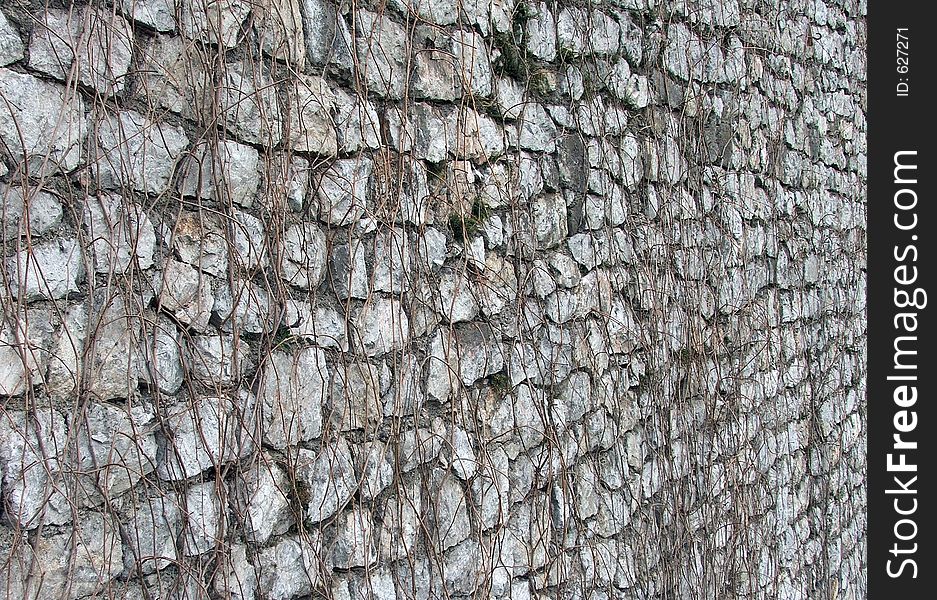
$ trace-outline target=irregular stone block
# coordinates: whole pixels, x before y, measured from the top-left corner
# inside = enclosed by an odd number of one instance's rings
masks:
[[[315,289],[322,281],[325,275],[326,267],[326,240],[325,235],[318,226],[312,223],[306,222],[292,226],[286,231],[282,240],[282,257],[280,268],[283,278],[291,285],[304,289]]]
[[[493,76],[490,58],[485,39],[479,34],[473,31],[459,30],[453,34],[452,51],[461,70],[462,89],[471,91],[473,95],[481,97],[488,97],[492,95],[493,89]]]
[[[401,348],[406,344],[409,338],[409,320],[399,300],[375,297],[361,308],[354,317],[355,332],[353,339],[356,349],[368,356],[379,356]]]
[[[182,531],[184,517],[177,502],[161,496],[141,499],[139,503],[125,509],[127,519],[121,524],[122,537],[127,541],[128,551],[124,552],[124,566],[129,571],[145,575],[153,573],[173,564],[181,557],[178,550]]]
[[[546,2],[539,2],[533,6],[532,14],[524,24],[524,41],[527,51],[536,57],[547,62],[551,62],[557,57],[557,35],[555,18],[548,8]]]
[[[396,488],[396,493],[389,498],[385,507],[380,537],[380,555],[383,561],[389,561],[409,556],[414,552],[417,542],[421,538],[422,528],[421,516],[423,512],[421,488],[417,480],[411,480]]]
[[[212,588],[220,596],[234,600],[254,600],[258,585],[257,574],[254,564],[247,556],[247,546],[243,544],[232,544],[218,560],[219,568],[215,573]]]
[[[471,530],[471,525],[468,512],[469,508],[469,502],[462,487],[452,475],[440,469],[434,469],[429,484],[431,500],[425,504],[426,517],[430,540],[437,551],[444,551],[458,544],[469,537]]]
[[[371,431],[379,424],[383,416],[381,397],[384,386],[382,381],[388,379],[387,374],[381,372],[379,368],[367,363],[352,363],[345,365],[337,365],[333,371],[329,397],[330,407],[328,420],[341,431],[360,429]]]
[[[157,195],[167,192],[176,163],[189,141],[181,127],[156,123],[139,113],[126,109],[116,114],[110,113],[104,115],[96,125],[97,143],[93,166],[100,187],[112,189],[130,188],[140,192]]]
[[[298,70],[302,70],[306,55],[306,42],[304,37],[302,16],[300,8],[302,0],[263,0],[255,9],[255,16],[254,27],[260,40],[260,44],[262,51],[277,60],[282,61],[293,66]]]
[[[351,51],[352,45],[351,34],[344,19],[338,12],[336,7],[327,0],[303,0],[303,20],[305,27],[305,36],[307,57],[310,62],[318,66],[329,64],[336,65],[344,73],[350,73],[353,63]]]
[[[33,236],[41,236],[53,229],[61,222],[63,214],[62,205],[58,197],[40,188],[26,188],[19,186],[9,186],[0,183],[0,215],[2,215],[2,235],[4,240],[12,240],[28,233]]]
[[[157,473],[160,478],[174,481],[188,479],[210,468],[217,468],[246,456],[254,449],[255,400],[249,392],[240,389],[236,398],[218,397],[201,397],[184,404],[178,404],[168,409],[164,427],[165,443],[161,450]]]
[[[37,408],[30,412],[7,410],[0,411],[0,471],[4,501],[4,519],[13,526],[31,530],[44,523],[59,524],[69,522],[71,517],[66,498],[54,489],[53,484],[60,485],[56,479],[65,464],[63,453],[66,447],[66,432],[64,419],[59,412],[49,408]]]
[[[207,106],[214,101],[213,95],[205,93],[212,89],[214,69],[210,68],[210,57],[198,51],[198,46],[184,37],[157,34],[136,50],[143,66],[135,74],[133,93],[143,99],[151,109],[166,109],[187,118],[194,119],[207,112]],[[136,7],[140,0],[123,0],[127,2],[133,2]]]
[[[13,63],[23,58],[25,47],[22,40],[15,29],[10,23],[5,14],[0,11],[0,67]]]
[[[155,414],[143,406],[126,407],[108,403],[92,402],[86,408],[83,415],[73,426],[77,428],[77,466],[81,471],[81,475],[92,478],[96,489],[90,494],[90,499],[98,499],[94,504],[115,499],[130,489],[156,468],[157,451]]]
[[[378,232],[375,238],[374,255],[373,290],[396,294],[401,294],[408,291],[411,278],[411,255],[408,237],[403,229],[394,228]]]
[[[333,225],[346,225],[353,224],[361,218],[367,209],[373,162],[365,157],[349,159],[342,159],[335,161],[320,179],[317,192],[320,218]]]
[[[186,158],[181,161],[180,170],[179,191],[183,196],[216,200],[222,207],[233,203],[248,208],[252,206],[258,192],[260,181],[260,158],[258,152],[252,147],[230,141],[203,142],[194,148]]]
[[[426,99],[448,101],[456,101],[462,94],[462,80],[459,68],[454,58],[448,53],[433,49],[419,50],[415,55],[412,79],[410,83],[413,96],[418,99]]]
[[[176,26],[175,15],[175,0],[120,0],[120,8],[125,15],[135,21],[145,25],[160,32],[169,32],[174,30]]]
[[[217,90],[217,106],[214,110],[211,103],[202,108],[207,113],[202,117],[206,120],[213,118],[211,111],[216,110],[222,115],[226,129],[241,141],[268,147],[277,145],[282,139],[281,116],[277,95],[277,89],[271,77],[260,64],[245,60],[225,64],[222,70],[220,83]]]
[[[289,96],[291,104],[287,138],[292,148],[297,151],[314,153],[325,156],[335,156],[338,148],[338,140],[332,113],[335,106],[334,95],[325,80],[318,76],[307,75],[298,79]]]
[[[289,498],[291,494],[292,488],[284,470],[267,454],[261,454],[246,469],[240,472],[236,480],[233,503],[243,522],[244,533],[248,541],[257,544],[265,544],[270,538],[287,532],[295,524]]]
[[[314,529],[299,535],[295,535],[284,538],[279,543],[260,552],[257,572],[258,588],[268,600],[289,600],[310,595],[322,582],[320,567],[322,547],[319,535]]]
[[[20,318],[0,318],[0,396],[14,396],[22,394],[32,386],[44,382],[46,370],[48,364],[53,328],[51,312],[42,310],[30,310]]]
[[[225,518],[226,508],[219,493],[218,485],[222,487],[221,494],[224,494],[224,482],[207,481],[203,483],[192,485],[186,490],[181,508],[186,522],[182,551],[185,556],[196,556],[210,551],[215,548],[217,544],[225,539],[226,518]]]
[[[377,532],[368,509],[357,508],[347,512],[333,525],[334,529],[331,538],[328,543],[329,553],[326,559],[331,568],[345,569],[356,567],[369,567],[377,561],[377,554],[375,546]]]
[[[276,448],[284,448],[302,442],[307,442],[319,436],[322,430],[322,406],[326,398],[326,383],[328,379],[328,372],[323,351],[317,348],[303,348],[290,355],[282,351],[274,351],[264,366],[259,395],[264,423],[264,442]]]
[[[96,197],[89,197],[85,200],[84,225],[91,241],[90,248],[95,271],[99,273],[108,273],[121,274],[134,265],[141,269],[147,269],[152,266],[156,245],[156,238],[153,226],[141,205],[124,200],[121,196],[114,194],[103,194]]]
[[[207,329],[214,302],[210,276],[200,274],[197,269],[185,263],[170,259],[166,263],[154,285],[159,295],[159,307],[173,314],[180,322],[202,332]]]
[[[180,18],[179,29],[183,35],[192,39],[214,44],[218,44],[227,48],[233,47],[237,42],[241,26],[251,10],[251,4],[244,0],[181,0],[178,4]]]
[[[26,163],[34,175],[49,173],[58,170],[71,171],[79,165],[81,154],[81,146],[85,131],[85,107],[80,95],[66,92],[65,88],[28,75],[0,68],[0,94],[5,100],[0,106],[0,141],[11,155],[15,163]]]
[[[48,537],[38,537],[34,549],[35,564],[31,574],[31,593],[37,598],[87,597],[103,591],[118,577],[123,569],[124,556],[120,532],[114,518],[97,513],[81,514],[72,531],[59,533]]]
[[[409,46],[405,29],[387,17],[360,8],[355,14],[356,41],[358,68],[368,91],[392,99],[399,99],[403,97],[408,69]]]
[[[305,488],[307,500],[305,504],[305,519],[311,523],[316,523],[327,519],[342,509],[355,493],[358,483],[349,446],[343,437],[336,441],[322,444],[318,453],[304,449],[299,449],[295,467],[298,480]]]

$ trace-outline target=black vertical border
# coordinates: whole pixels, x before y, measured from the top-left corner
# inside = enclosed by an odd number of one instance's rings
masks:
[[[867,19],[867,168],[868,266],[867,275],[868,361],[867,404],[868,430],[868,519],[867,523],[869,599],[937,598],[937,564],[933,548],[937,541],[932,525],[935,502],[935,411],[935,334],[930,303],[937,302],[937,289],[933,284],[937,263],[932,241],[937,234],[937,211],[933,210],[934,153],[931,146],[937,143],[931,133],[937,112],[937,103],[931,93],[937,33],[929,16],[931,3],[869,1]],[[894,402],[895,387],[902,383],[888,380],[891,375],[913,373],[894,369],[896,335],[908,335],[894,323],[897,313],[909,310],[918,312],[916,381],[906,383],[917,386],[918,400],[912,408],[918,419],[916,428],[902,437],[919,443],[916,451],[904,451],[907,462],[917,464],[916,481],[908,486],[908,474],[887,471],[888,453],[894,454],[895,414],[903,409]],[[895,302],[895,269],[902,264],[917,266],[919,279],[911,286],[898,288],[911,292],[916,286],[934,294],[923,309],[899,309]],[[919,198],[915,209],[899,216],[909,224],[912,212],[917,213],[917,228],[904,232],[895,227],[895,192],[911,186]],[[895,184],[895,153],[916,150],[916,185]],[[899,72],[898,28],[908,29],[908,73]],[[904,542],[896,537],[895,525],[902,517],[915,521],[916,538]],[[888,560],[897,572],[904,558],[912,558],[917,568],[917,578],[908,564],[898,578],[888,575]],[[895,500],[899,498],[899,508],[909,510],[917,499],[916,512],[905,517],[896,513]],[[916,494],[888,493],[899,488],[896,475]],[[910,246],[917,248],[917,261],[910,261],[915,252],[909,250],[903,262],[896,258]],[[903,522],[898,531],[907,537],[915,528]],[[916,542],[916,553],[893,553],[896,547],[911,550]],[[908,84],[907,96],[900,96],[899,82]]]

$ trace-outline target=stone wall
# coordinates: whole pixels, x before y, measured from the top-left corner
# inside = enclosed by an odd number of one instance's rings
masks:
[[[865,597],[865,0],[715,0],[357,0],[5,0],[0,11],[0,181],[3,285],[0,330],[0,593],[5,598],[422,600],[466,597],[491,599],[858,598]]]

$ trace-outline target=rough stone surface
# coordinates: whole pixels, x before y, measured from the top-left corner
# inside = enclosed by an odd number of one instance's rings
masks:
[[[263,368],[263,378],[259,396],[264,423],[264,442],[276,448],[284,448],[319,437],[322,429],[322,406],[326,399],[328,375],[324,352],[315,348],[306,348],[292,354],[281,351],[274,352]]]
[[[323,444],[318,453],[303,449],[299,450],[296,461],[297,477],[306,487],[308,500],[305,505],[304,518],[313,523],[323,521],[342,509],[356,491],[358,483],[349,445],[342,437],[336,442]]]
[[[176,163],[182,152],[188,145],[188,139],[181,128],[170,125],[153,123],[145,115],[129,110],[106,116],[97,126],[97,143],[95,171],[100,186],[111,189],[129,188],[143,193],[161,194],[167,191]]]
[[[0,296],[0,597],[279,600],[328,596],[337,600],[701,598],[860,598],[866,596],[866,103],[865,2],[770,3],[732,0],[611,0],[604,2],[405,0],[371,3],[330,0],[122,0],[70,3],[16,1],[0,7],[0,202],[4,285]]]
[[[5,100],[0,109],[0,139],[16,163],[28,165],[34,172],[70,171],[79,165],[81,154],[81,144],[85,134],[85,103],[79,94],[67,93],[65,89],[35,77],[0,68],[0,94]],[[43,102],[36,102],[36,98],[42,98]]]

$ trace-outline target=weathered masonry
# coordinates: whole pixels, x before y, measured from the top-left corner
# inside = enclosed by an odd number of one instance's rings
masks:
[[[841,600],[865,597],[865,88],[865,1],[657,0],[6,0],[0,4],[0,599],[452,600],[562,600],[763,598]]]

